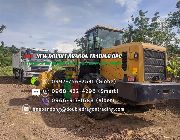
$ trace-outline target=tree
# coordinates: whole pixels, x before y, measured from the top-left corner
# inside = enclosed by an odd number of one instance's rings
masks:
[[[178,1],[176,5],[176,7],[180,9],[180,1]]]
[[[179,77],[180,79],[180,56],[179,58],[180,54],[180,47],[176,47],[176,50],[175,48],[176,53],[173,57],[169,58],[167,69],[170,74],[171,74],[172,78],[178,79]],[[176,5],[176,8],[178,8],[178,10],[172,13],[172,12],[170,13],[168,18],[167,20],[169,23],[170,28],[176,29],[178,34],[179,32],[180,34],[180,1],[178,1]]]
[[[172,78],[179,78],[180,76],[180,63],[178,59],[176,58],[171,59],[173,60],[168,61],[168,64],[167,69],[170,74],[171,72]]]
[[[13,45],[9,48],[10,50],[10,52],[15,53],[16,53],[20,50],[14,45]]]
[[[74,49],[73,52],[78,53],[85,53],[86,52],[87,42],[87,38],[85,37],[81,37],[83,38],[77,39],[74,41],[78,47],[81,47],[78,49]]]
[[[4,47],[4,43],[5,42],[1,41],[1,47]]]
[[[177,11],[176,11],[172,13],[173,12],[170,13],[168,18],[167,21],[169,22],[169,26],[172,28],[175,27],[173,28],[177,28],[178,33],[180,33],[180,1],[178,1],[176,5],[176,8],[178,8]]]
[[[78,49],[73,49],[72,53],[75,54],[79,54],[83,52],[84,51],[80,48]]]
[[[161,19],[159,15],[159,12],[156,12],[152,18],[148,18],[146,15],[148,12],[149,11],[143,12],[141,9],[137,17],[131,16],[131,21],[126,30],[124,34],[124,43],[127,43],[132,41],[135,42],[141,42],[150,43],[161,46],[165,47],[168,49],[168,53],[171,55],[175,53],[177,53],[178,44],[180,43],[180,40],[177,38],[176,33],[173,32],[173,28],[169,25],[170,23],[166,19],[162,20]]]
[[[5,28],[6,30],[6,26],[2,24],[0,27],[0,33],[2,33]]]
[[[56,49],[55,48],[54,53],[58,53],[58,49]]]
[[[176,27],[180,28],[180,9],[174,12],[169,14],[169,18],[168,19],[170,27]]]
[[[148,12],[146,11],[147,12],[143,12],[141,9],[139,12],[139,16],[135,18],[132,15],[131,18],[133,24],[128,24],[128,28],[125,32],[124,34],[124,38],[127,39],[123,42],[125,43],[132,42],[130,41],[137,42],[146,42],[147,30],[149,29],[147,28],[148,26],[149,19],[147,18],[145,14]]]

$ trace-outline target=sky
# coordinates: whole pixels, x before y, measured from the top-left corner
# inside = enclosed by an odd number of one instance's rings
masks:
[[[3,24],[7,27],[1,35],[0,33],[0,41],[4,41],[7,46],[15,45],[17,47],[42,48],[52,50],[57,49],[61,52],[70,52],[77,47],[74,42],[75,39],[84,36],[84,34],[88,29],[93,27],[96,25],[103,25],[121,29],[126,28],[131,15],[136,15],[140,9],[141,10],[148,11],[148,16],[152,16],[156,11],[159,11],[162,17],[166,17],[170,11],[176,11],[176,6],[177,0],[0,0],[0,25]]]

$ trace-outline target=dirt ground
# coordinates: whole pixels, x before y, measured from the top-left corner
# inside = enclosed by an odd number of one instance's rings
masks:
[[[166,139],[169,140],[180,140],[180,101],[170,101],[145,111],[142,111],[142,109],[135,108],[134,110],[130,109],[127,113],[120,113],[114,114],[103,120],[94,120],[89,118],[85,115],[83,113],[73,112],[57,113],[59,112],[30,112],[26,115],[22,110],[22,105],[27,104],[34,107],[40,107],[44,106],[41,102],[40,98],[31,96],[31,92],[26,92],[22,90],[31,90],[34,86],[21,84],[17,81],[10,77],[0,77],[0,139],[3,140],[70,140],[74,139],[81,140],[87,139],[88,140],[105,139],[118,140],[132,140],[130,139],[139,140],[162,140]],[[54,106],[64,106],[68,104],[57,104]],[[74,106],[72,103],[70,106]]]

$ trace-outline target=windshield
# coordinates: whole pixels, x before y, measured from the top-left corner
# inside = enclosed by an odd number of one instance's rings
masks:
[[[122,40],[122,33],[118,32],[111,31],[102,29],[99,29],[98,34],[100,46],[104,48],[108,48],[113,46],[117,44],[121,44]]]
[[[47,50],[34,50],[28,49],[24,52],[27,54],[47,54],[51,52]]]

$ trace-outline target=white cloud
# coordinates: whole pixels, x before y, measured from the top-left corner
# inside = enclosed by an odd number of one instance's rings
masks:
[[[54,49],[53,47],[54,51],[56,49],[59,51],[57,52],[64,53],[70,53],[74,50],[72,49],[77,49],[80,47],[77,47],[75,43],[61,42],[57,42],[55,45]]]
[[[123,7],[126,3],[127,0],[115,0],[116,3],[121,5]]]
[[[62,20],[64,23],[68,23],[72,20],[68,17],[63,17]]]
[[[119,4],[121,7],[125,7],[126,9],[125,13],[127,16],[131,16],[133,13],[134,12],[138,9],[138,6],[141,1],[142,0],[115,0],[115,3]]]
[[[65,13],[65,9],[59,5],[56,4],[51,1],[49,1],[46,3],[45,10],[45,16],[46,16],[51,20],[56,20],[57,22],[60,21],[58,22],[69,23],[71,21],[70,17],[68,17]]]
[[[59,7],[53,3],[51,2],[47,2],[46,5],[45,9],[46,7],[45,12],[45,13],[49,18],[53,18],[54,17],[63,10],[59,8],[61,7]]]

